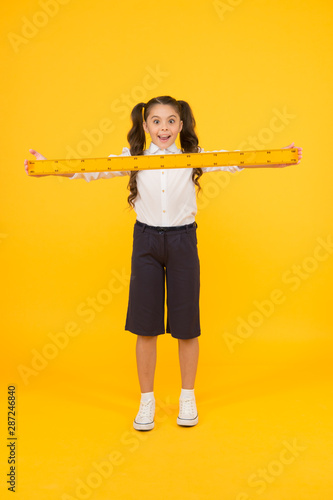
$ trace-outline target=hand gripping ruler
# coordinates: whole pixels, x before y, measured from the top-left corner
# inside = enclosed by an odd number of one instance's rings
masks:
[[[46,160],[40,160],[28,161],[28,169],[29,175],[50,175],[54,174],[90,172],[125,171],[177,168],[193,168],[227,166],[252,167],[265,165],[269,166],[280,165],[290,165],[297,164],[298,160],[298,152],[297,148],[287,148],[285,149],[257,150],[249,151],[237,151],[193,153],[158,155],[122,156],[116,156],[96,158],[72,159]]]

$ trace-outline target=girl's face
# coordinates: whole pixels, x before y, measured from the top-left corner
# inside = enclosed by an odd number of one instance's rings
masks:
[[[146,122],[143,122],[143,127],[146,133],[149,133],[153,143],[163,150],[168,148],[175,142],[178,135],[182,128],[183,124],[177,111],[171,105],[157,104],[151,108],[148,116]]]

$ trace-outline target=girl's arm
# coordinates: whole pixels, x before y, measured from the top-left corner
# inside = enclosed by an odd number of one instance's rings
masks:
[[[203,173],[213,172],[218,171],[227,171],[231,173],[234,173],[243,170],[244,166],[240,167],[235,165],[236,166],[227,166],[207,167],[201,167]],[[217,152],[226,152],[229,150],[216,150],[212,151],[208,151],[208,153]],[[202,149],[201,147],[199,152],[205,152],[203,148]]]
[[[29,149],[29,152],[35,156],[36,160],[46,160],[46,159],[43,155],[32,149]],[[43,174],[39,175],[35,175],[32,177],[40,177],[50,175],[55,175],[67,177],[71,177],[74,175],[72,174]],[[25,170],[27,174],[28,175],[29,175],[28,168],[28,161],[26,158],[24,161]]]
[[[216,167],[202,167],[202,172],[212,172],[221,170],[228,171],[232,173],[243,170],[245,168],[280,168],[285,167],[289,165],[295,165],[294,163],[286,165],[284,164],[272,165],[268,164],[248,165],[236,166],[220,167],[222,166]],[[302,148],[296,147],[298,151],[298,161],[296,165],[300,163],[302,156]],[[293,144],[281,149],[294,148],[294,142]],[[205,151],[201,148],[201,153]],[[218,150],[221,151],[228,151],[226,150]],[[217,151],[211,151],[214,152],[219,152]],[[240,151],[239,149],[235,151]]]
[[[101,172],[80,172],[70,176],[72,180],[73,179],[77,179],[81,178],[89,182],[92,180],[105,179],[122,176],[130,175],[130,171],[103,171]],[[128,147],[124,147],[120,156],[130,156],[130,151]],[[118,155],[111,154],[109,157],[114,157]]]
[[[108,178],[127,175],[131,173],[127,171],[113,171],[109,172],[93,172],[71,173],[47,174],[35,175],[32,177],[41,177],[49,175],[56,175],[70,178],[71,179],[77,179],[82,178],[89,182],[92,180],[95,180],[103,178]],[[42,155],[36,151],[30,148],[29,152],[34,155],[37,160],[46,160],[46,158]],[[122,154],[119,156],[129,156],[130,152],[128,148],[123,148]],[[29,174],[28,169],[28,160],[24,160],[25,170],[28,175]],[[111,156],[117,156],[115,155],[108,155]]]
[[[279,168],[286,167],[291,165],[297,165],[300,163],[302,156],[302,148],[298,147],[294,147],[294,142],[288,146],[280,149],[284,149],[293,148],[298,150],[298,162],[295,164],[296,163],[288,164],[279,164],[275,165],[265,164],[261,164],[250,166],[251,165],[248,166],[244,165],[243,168]]]

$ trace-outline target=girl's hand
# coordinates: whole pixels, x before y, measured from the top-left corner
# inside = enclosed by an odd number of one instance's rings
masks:
[[[293,149],[297,149],[298,153],[298,162],[295,164],[296,163],[280,164],[271,164],[273,165],[268,164],[250,165],[248,166],[251,168],[257,167],[274,168],[279,168],[286,167],[291,165],[297,165],[300,163],[302,156],[302,148],[300,147],[294,147],[294,142],[290,144],[290,145],[280,149],[289,149],[289,148]],[[243,168],[242,166],[239,167]]]
[[[35,156],[36,160],[46,160],[46,159],[43,155],[32,149],[29,149],[29,152]],[[28,160],[25,159],[24,162],[25,170],[27,174],[28,175],[29,175],[28,166]],[[34,177],[39,177],[44,176],[46,175],[34,175]]]
[[[290,144],[290,145],[280,149],[286,149],[290,148],[293,149],[297,149],[298,151],[298,162],[296,163],[297,166],[300,162],[302,157],[302,148],[298,147],[295,148],[294,146],[294,142]],[[278,167],[285,167],[291,165],[291,164],[286,164],[288,165],[281,164],[280,164],[272,166],[275,168]],[[292,165],[296,165],[294,164],[292,164]]]

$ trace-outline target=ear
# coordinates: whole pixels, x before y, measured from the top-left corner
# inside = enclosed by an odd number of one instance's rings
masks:
[[[149,132],[147,125],[145,121],[143,121],[143,128],[146,133],[150,133]]]
[[[183,127],[183,121],[180,121],[180,127],[179,131],[180,133]]]

